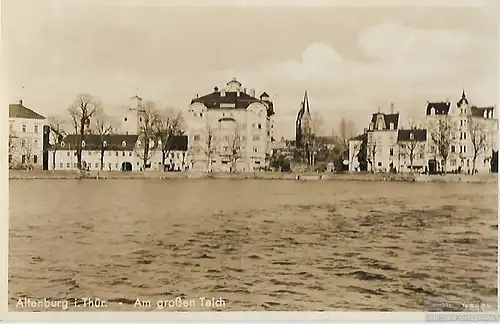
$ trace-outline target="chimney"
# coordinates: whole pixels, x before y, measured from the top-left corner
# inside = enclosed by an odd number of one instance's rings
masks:
[[[19,105],[22,105],[23,103],[22,99],[19,100]]]
[[[365,127],[363,131],[365,135],[367,132],[367,128],[366,129]]]
[[[390,113],[393,114],[394,112],[394,103],[391,103],[390,106]]]
[[[197,100],[199,98],[199,94],[196,94],[195,97]]]
[[[253,89],[250,89],[250,95],[251,97],[255,97],[255,89],[251,88]]]

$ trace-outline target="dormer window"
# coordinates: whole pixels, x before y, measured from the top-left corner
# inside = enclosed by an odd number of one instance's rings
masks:
[[[126,141],[122,141],[122,147],[126,147]]]
[[[394,130],[394,123],[391,122],[390,125],[390,130]]]
[[[61,147],[64,147],[65,146],[65,142],[63,142],[65,141],[61,142]]]
[[[414,140],[414,135],[415,134],[411,133],[409,135],[410,140]]]
[[[103,147],[107,147],[107,143],[105,140],[103,143]]]
[[[84,141],[83,140],[81,144],[83,148],[84,147],[86,146],[86,142]]]
[[[160,147],[162,143],[162,141],[161,140],[157,140],[159,141],[157,142]]]
[[[435,109],[432,107],[430,111],[430,115],[435,115]]]

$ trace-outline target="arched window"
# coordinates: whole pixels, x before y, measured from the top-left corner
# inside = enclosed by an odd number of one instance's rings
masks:
[[[85,141],[82,141],[82,147],[85,147],[86,143]]]
[[[64,147],[65,146],[65,142],[63,142],[65,141],[61,142],[61,147]]]
[[[435,115],[435,109],[433,108],[431,108],[430,113],[430,115]]]
[[[126,147],[126,141],[122,141],[122,147]]]
[[[103,141],[103,146],[106,147],[107,147],[107,142],[105,141]]]
[[[484,119],[485,118],[488,118],[488,112],[486,109],[483,114]]]
[[[410,140],[414,140],[414,135],[415,134],[411,133],[409,135]]]

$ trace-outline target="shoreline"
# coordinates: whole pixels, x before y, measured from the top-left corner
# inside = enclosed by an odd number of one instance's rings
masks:
[[[104,172],[90,171],[83,173],[76,171],[47,171],[39,170],[25,171],[9,170],[9,180],[74,180],[78,179],[83,180],[112,180],[110,179],[137,180],[153,179],[160,180],[187,179],[208,179],[215,180],[219,179],[242,180],[290,180],[301,181],[324,180],[370,181],[422,182],[453,183],[498,183],[498,175],[494,173],[474,175],[432,175],[410,174],[374,173],[300,173],[264,172],[237,172],[233,173],[219,172],[210,173],[196,172],[160,172],[156,171],[138,172],[102,171]]]

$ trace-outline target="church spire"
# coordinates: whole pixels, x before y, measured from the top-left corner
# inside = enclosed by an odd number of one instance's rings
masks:
[[[307,91],[306,89],[304,96],[304,100],[303,101],[305,109],[308,115],[309,113],[310,115],[310,110],[308,98]]]

